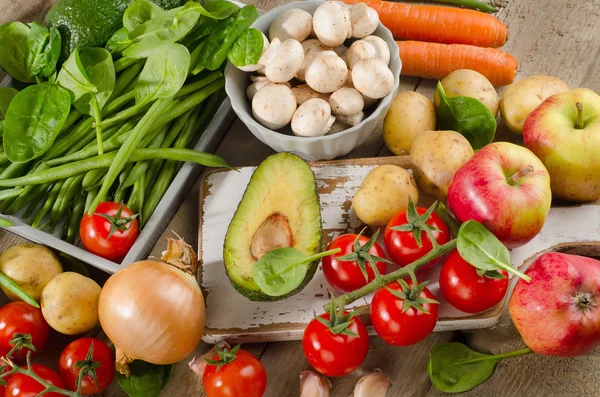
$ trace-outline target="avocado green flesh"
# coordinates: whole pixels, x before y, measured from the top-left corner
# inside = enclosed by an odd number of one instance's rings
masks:
[[[80,49],[97,46],[103,47],[113,33],[122,27],[123,13],[134,0],[59,0],[48,12],[45,19],[47,25],[57,27],[61,34],[62,44],[61,61],[66,60],[76,47]],[[170,9],[183,5],[186,0],[150,0],[165,9]]]
[[[301,286],[286,296],[274,297],[264,294],[253,280],[252,271],[256,259],[251,255],[251,244],[255,233],[264,221],[272,214],[279,213],[286,218],[292,233],[295,248],[307,255],[314,255],[321,250],[322,231],[320,207],[315,178],[310,166],[298,156],[288,153],[279,153],[266,159],[254,172],[236,212],[229,226],[224,245],[224,261],[227,274],[236,290],[252,300],[261,301],[282,299],[298,292],[311,280],[318,266],[318,260],[310,264],[307,274]]]

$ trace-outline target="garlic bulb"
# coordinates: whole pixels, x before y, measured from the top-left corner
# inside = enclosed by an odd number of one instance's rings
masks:
[[[325,377],[312,371],[303,371],[300,375],[300,397],[330,397],[330,392],[331,384],[329,380]]]
[[[375,370],[374,372],[362,377],[357,383],[354,390],[353,397],[386,397],[388,390],[393,384],[387,376],[379,370]]]

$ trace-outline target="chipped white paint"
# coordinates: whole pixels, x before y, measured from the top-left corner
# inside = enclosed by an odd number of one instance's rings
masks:
[[[313,279],[300,293],[279,302],[252,302],[237,292],[230,283],[224,269],[222,248],[228,226],[255,168],[247,167],[238,172],[224,171],[209,174],[203,186],[210,187],[201,199],[202,210],[200,239],[201,243],[200,252],[203,262],[201,277],[201,285],[207,296],[205,341],[211,343],[221,339],[238,342],[294,340],[301,339],[304,327],[312,319],[315,312],[320,313],[324,304],[328,301],[329,286],[319,268]],[[313,166],[320,191],[325,193],[320,194],[324,232],[326,242],[342,233],[356,230],[361,224],[352,210],[344,211],[365,176],[376,165],[336,165],[327,164]],[[542,232],[532,242],[512,252],[511,262],[519,267],[525,259],[560,242],[589,241],[600,235],[600,206],[585,205],[568,208],[553,208]],[[445,330],[482,328],[492,326],[499,318],[503,302],[489,315],[472,316],[458,311],[440,298],[441,303],[436,331]],[[420,280],[433,280],[428,286],[435,295],[442,299],[437,281],[439,267],[419,273]],[[359,307],[370,301],[371,295],[355,303]]]

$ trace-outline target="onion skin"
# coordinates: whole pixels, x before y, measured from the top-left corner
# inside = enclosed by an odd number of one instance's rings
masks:
[[[170,264],[152,259],[131,264],[111,276],[104,286],[99,302],[99,317],[103,329],[117,349],[117,370],[128,376],[129,370],[127,364],[136,358],[150,363],[163,365],[176,363],[186,358],[200,342],[204,328],[205,304],[202,293],[193,275]],[[196,269],[192,265],[191,274]]]

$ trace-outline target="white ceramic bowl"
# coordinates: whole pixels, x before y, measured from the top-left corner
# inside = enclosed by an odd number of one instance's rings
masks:
[[[374,34],[384,39],[390,48],[391,59],[389,66],[394,76],[394,86],[392,92],[378,102],[377,106],[368,117],[356,126],[335,134],[318,137],[297,137],[291,134],[289,126],[277,131],[270,130],[253,119],[251,105],[246,96],[246,89],[249,84],[249,73],[239,70],[228,61],[225,71],[226,81],[225,87],[233,109],[237,115],[257,138],[277,152],[285,151],[294,153],[309,161],[326,160],[345,155],[369,139],[372,135],[381,134],[381,126],[392,101],[398,90],[401,65],[398,48],[389,29],[380,23]],[[252,26],[268,35],[269,26],[279,14],[293,8],[300,8],[312,14],[323,1],[297,1],[275,8],[259,17]]]

